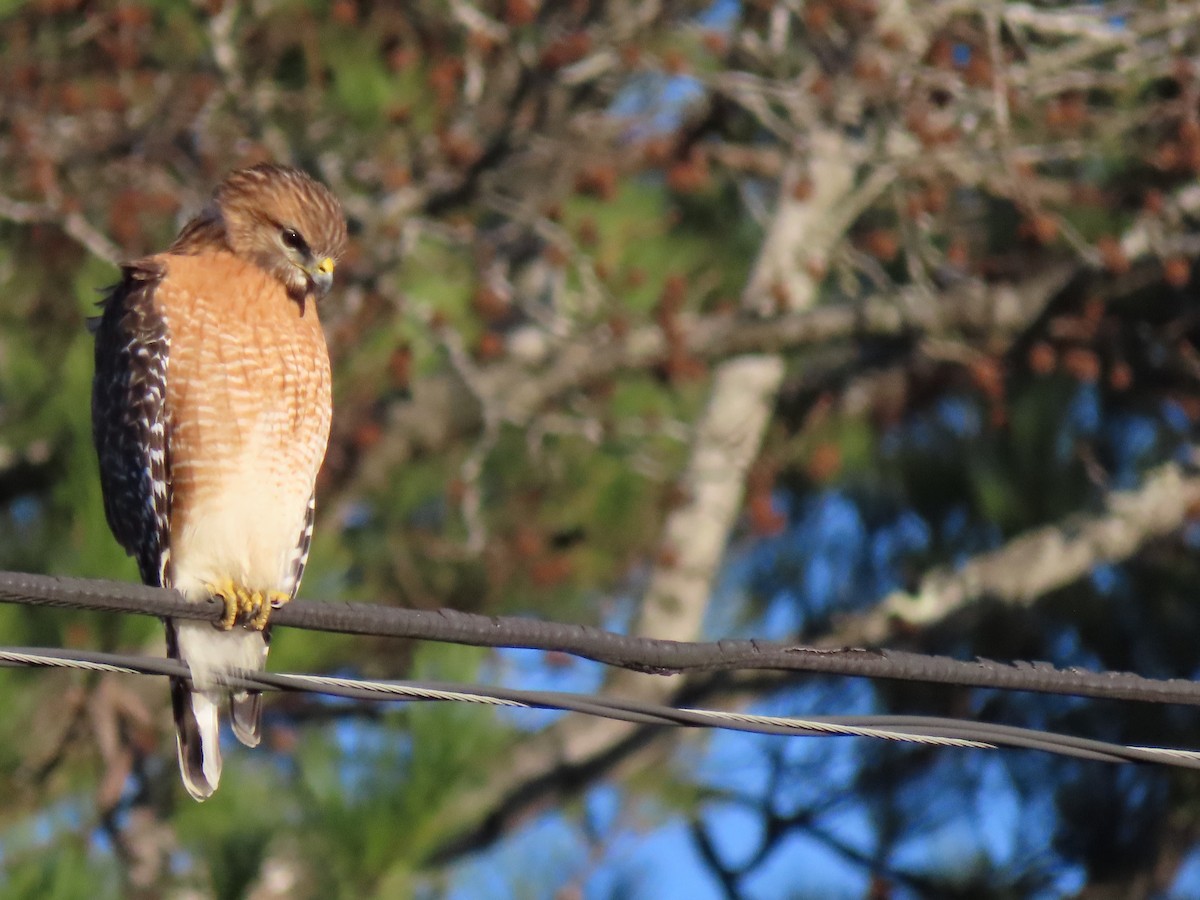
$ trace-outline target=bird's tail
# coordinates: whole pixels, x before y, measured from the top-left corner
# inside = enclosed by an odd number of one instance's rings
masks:
[[[189,794],[197,801],[202,801],[211,796],[218,786],[222,766],[219,743],[218,703],[211,693],[195,691],[188,682],[181,679],[170,679],[173,714],[176,726],[178,757],[182,780]],[[181,659],[177,627],[173,622],[167,622],[167,656],[176,659]]]
[[[262,694],[256,691],[238,691],[230,695],[230,709],[232,729],[238,740],[247,747],[257,747],[261,740]],[[247,667],[264,669],[270,644],[271,631],[269,625],[250,639],[251,649],[250,659],[246,660]],[[255,660],[254,653],[262,654]],[[254,643],[260,639],[262,643]]]
[[[251,747],[259,744],[262,698],[259,692],[232,691],[222,684],[222,674],[231,670],[257,670],[265,667],[268,646],[266,633],[240,628],[229,631],[219,631],[206,622],[169,622],[167,626],[167,655],[185,661],[191,671],[192,681],[172,679],[172,704],[176,726],[179,761],[182,779],[190,795],[198,801],[206,800],[217,788],[221,772],[221,759],[219,743],[219,720],[222,709],[229,704],[234,734],[244,744]]]
[[[231,722],[234,733],[238,740],[247,747],[256,747],[260,743],[261,737],[260,727],[262,711],[262,696],[260,692],[243,691],[232,694],[230,700]]]
[[[218,706],[212,694],[193,690],[184,680],[173,679],[171,683],[172,703],[176,727],[178,756],[182,780],[189,794],[197,801],[202,801],[211,796],[218,786],[222,765],[219,743]]]

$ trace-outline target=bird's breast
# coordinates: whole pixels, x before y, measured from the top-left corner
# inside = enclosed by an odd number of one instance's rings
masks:
[[[302,313],[279,284],[252,267],[225,263],[225,272],[194,271],[198,258],[183,258],[183,264],[173,262],[164,283],[163,308],[170,340],[167,378],[168,448],[171,476],[171,561],[174,585],[184,591],[229,579],[252,590],[282,589],[287,581],[315,479],[326,450],[331,416],[330,368],[325,343],[312,302]]]

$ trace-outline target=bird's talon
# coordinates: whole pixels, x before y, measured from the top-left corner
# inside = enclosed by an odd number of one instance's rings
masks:
[[[253,595],[248,591],[243,588],[239,588],[237,592],[238,614],[238,621],[243,623],[251,619],[256,612],[253,602]]]
[[[271,611],[278,606],[290,599],[290,595],[280,591],[251,591],[245,588],[236,586],[231,582],[226,582],[219,585],[208,585],[210,594],[222,602],[224,610],[221,619],[214,624],[223,630],[231,630],[237,623],[259,631],[263,631],[268,623]]]
[[[247,624],[254,629],[260,631],[264,630],[268,622],[272,606],[266,600],[262,592],[255,591],[250,595],[251,609]]]
[[[239,598],[237,589],[229,581],[220,585],[208,585],[209,593],[223,604],[223,613],[221,617],[214,625],[222,630],[230,631],[238,619],[239,605]]]

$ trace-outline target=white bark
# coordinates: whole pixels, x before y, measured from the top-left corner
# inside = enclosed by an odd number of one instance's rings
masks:
[[[802,310],[813,306],[818,285],[812,273],[825,269],[830,251],[840,242],[847,224],[837,212],[846,205],[854,187],[855,161],[859,154],[854,143],[840,133],[818,127],[808,138],[808,164],[805,172],[795,163],[783,176],[778,207],[743,295],[743,306],[761,315],[769,316],[782,311],[775,307],[782,295],[787,310]],[[792,194],[796,183],[806,176],[811,184],[811,195],[805,200],[796,200]]]
[[[710,399],[698,423],[682,485],[687,500],[670,514],[664,526],[664,552],[651,578],[635,632],[639,636],[685,641],[698,640],[714,579],[742,503],[746,473],[759,453],[786,369],[781,354],[757,354],[731,358],[715,368]],[[804,310],[814,305],[819,285],[816,276],[850,224],[841,214],[855,193],[855,160],[859,155],[857,143],[841,134],[819,128],[810,138],[806,160],[793,162],[786,168],[778,192],[778,206],[742,296],[745,308],[764,314],[780,312],[773,305],[783,298],[789,311]],[[677,687],[675,678],[643,678],[639,695],[663,699]],[[798,200],[794,186],[803,177],[813,183],[810,193]],[[632,676],[622,675],[619,680],[627,683]]]
[[[662,530],[667,551],[652,573],[640,615],[632,631],[638,636],[687,641],[699,638],[715,574],[742,503],[746,472],[759,453],[784,374],[784,357],[776,354],[756,354],[731,358],[714,369],[710,400],[695,427],[690,458],[681,481],[688,500],[670,514]],[[796,163],[788,166],[779,189],[779,204],[744,293],[746,306],[757,308],[761,293],[778,281],[787,285],[790,308],[801,309],[814,303],[817,285],[804,259],[824,258],[844,234],[826,227],[854,193],[854,150],[846,138],[840,153],[832,136],[817,141],[805,172]],[[504,769],[445,813],[450,821],[474,820],[480,811],[492,810],[512,787],[530,782],[559,766],[577,764],[612,749],[637,728],[629,723],[577,716],[524,745]],[[678,686],[678,677],[649,676],[622,670],[611,676],[606,690],[651,701],[664,701]],[[806,176],[826,186],[798,200],[792,190],[797,178]]]
[[[645,636],[665,637],[683,633],[698,636],[713,577],[724,551],[730,529],[741,506],[745,474],[757,455],[784,372],[783,359],[775,354],[736,357],[718,367],[709,402],[697,426],[691,457],[683,481],[688,499],[668,517],[664,531],[664,561],[656,568],[644,599],[638,631]]]
[[[1131,559],[1148,541],[1166,536],[1182,527],[1200,502],[1200,477],[1187,474],[1177,463],[1168,463],[1148,474],[1136,489],[1110,493],[1103,512],[1095,515],[1082,515],[1025,532],[993,551],[975,556],[958,568],[937,568],[925,574],[915,593],[895,592],[867,614],[839,627],[822,646],[876,646],[886,643],[897,626],[922,628],[945,618],[966,604],[985,596],[1016,605],[1029,605],[1050,592],[1081,579],[1096,566]]]

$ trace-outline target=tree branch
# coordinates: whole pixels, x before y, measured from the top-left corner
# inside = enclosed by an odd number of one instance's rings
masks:
[[[927,573],[914,593],[896,592],[868,613],[843,624],[821,646],[873,646],[885,643],[898,627],[921,628],[943,619],[969,602],[986,597],[1017,605],[1029,605],[1054,590],[1079,580],[1098,565],[1120,562],[1133,557],[1146,543],[1179,530],[1192,515],[1200,501],[1200,475],[1189,473],[1177,463],[1168,463],[1150,472],[1138,488],[1108,493],[1102,514],[1081,515],[1021,534],[996,550],[976,556],[957,568],[939,567]]]

